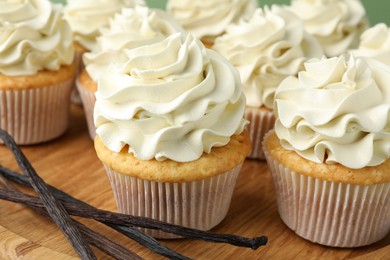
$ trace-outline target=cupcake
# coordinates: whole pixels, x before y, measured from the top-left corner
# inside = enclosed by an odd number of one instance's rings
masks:
[[[68,0],[64,12],[64,17],[69,23],[74,34],[74,43],[77,51],[78,59],[81,69],[83,64],[81,57],[83,53],[90,51],[96,46],[96,39],[100,34],[100,29],[107,26],[109,23],[109,19],[114,17],[115,14],[120,12],[123,7],[133,8],[138,4],[145,5],[144,0]]]
[[[170,223],[204,230],[208,230],[220,223],[227,213],[238,173],[245,158],[251,147],[250,141],[244,129],[247,122],[243,118],[245,106],[245,98],[242,92],[237,71],[221,56],[210,50],[206,50],[200,41],[185,33],[176,33],[157,43],[124,51],[127,59],[121,62],[112,63],[99,80],[94,114],[96,127],[95,149],[108,174],[120,213],[148,217]],[[145,231],[158,238],[174,238],[172,235],[152,230]]]
[[[146,5],[143,0],[67,0],[67,5],[64,11],[64,17],[69,23],[74,34],[74,42],[76,53],[76,59],[78,66],[77,76],[81,72],[84,67],[82,59],[82,55],[87,52],[92,50],[96,44],[96,39],[100,34],[100,29],[108,25],[109,21],[115,14],[120,12],[123,7],[134,8],[137,4]],[[79,95],[76,90],[72,94],[72,101],[77,104],[82,104]]]
[[[277,118],[274,131],[266,135],[264,142],[264,148],[276,190],[279,213],[285,224],[300,236],[315,243],[335,247],[357,247],[372,244],[387,235],[390,230],[390,73],[390,67],[373,60],[342,56],[328,59],[316,60],[305,63],[305,70],[299,73],[299,77],[289,77],[281,83],[275,94],[275,113]]]
[[[384,23],[380,23],[368,29],[361,35],[360,39],[360,43],[358,48],[350,51],[352,55],[356,56],[373,58],[390,66],[390,30],[388,26]]]
[[[316,38],[323,48],[325,54],[329,57],[337,56],[344,53],[349,49],[357,47],[359,38],[362,32],[364,31],[368,24],[364,7],[360,0],[329,0],[325,1],[321,0],[292,0],[290,10],[293,12],[304,21],[305,29]]]
[[[304,31],[303,22],[285,8],[273,6],[271,8],[257,9],[250,20],[242,20],[238,23],[228,26],[224,35],[216,39],[213,49],[221,54],[239,70],[247,103],[245,117],[251,122],[248,128],[253,144],[253,149],[249,156],[250,158],[265,159],[261,144],[264,134],[273,128],[275,120],[273,114],[273,97],[278,84],[288,76],[296,75],[308,58],[319,57],[323,54],[321,48],[315,39]]]
[[[227,25],[238,22],[241,19],[246,19],[251,17],[258,5],[257,0],[220,0],[208,1],[176,0],[169,0],[167,4],[167,12],[173,16],[183,27],[193,35],[202,40],[206,47],[210,47],[213,45],[215,37],[222,35],[225,31]]]
[[[56,138],[65,132],[68,126],[69,108],[69,98],[75,73],[74,52],[72,41],[72,35],[69,25],[63,20],[61,15],[62,7],[47,0],[37,0],[15,1],[0,1],[0,30],[1,34],[0,41],[0,127],[13,136],[17,144],[23,145],[41,143]]]
[[[77,80],[76,84],[81,96],[87,120],[89,132],[92,139],[95,137],[95,128],[93,120],[93,109],[95,102],[95,93],[97,90],[97,84],[99,76],[105,71],[108,64],[126,59],[121,50],[125,49],[129,49],[158,42],[164,39],[170,35],[185,30],[162,10],[152,9],[142,6],[137,6],[134,8],[123,8],[121,12],[110,19],[108,26],[101,29],[101,34],[96,41],[97,43],[92,51],[85,54],[84,59],[86,67]]]

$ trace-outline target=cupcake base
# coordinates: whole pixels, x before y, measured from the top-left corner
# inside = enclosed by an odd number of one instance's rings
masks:
[[[84,109],[85,116],[89,133],[90,136],[92,140],[95,138],[96,134],[96,128],[95,128],[93,115],[94,107],[96,100],[95,93],[96,89],[91,88],[90,84],[97,88],[96,83],[93,82],[93,81],[88,75],[84,69],[76,81],[76,86],[82,102]]]
[[[237,177],[244,161],[251,148],[251,144],[247,133],[243,132],[239,135],[234,135],[230,138],[230,142],[224,146],[218,147],[213,147],[210,153],[204,153],[198,160],[187,162],[178,162],[171,160],[158,161],[154,159],[148,160],[138,160],[133,154],[128,152],[127,146],[118,153],[110,151],[97,135],[95,139],[95,149],[109,176],[119,211],[126,214],[148,217],[173,224],[204,230],[209,230],[222,221],[226,215],[229,208]],[[153,230],[146,230],[147,233],[158,238],[177,238],[177,236]]]
[[[74,41],[75,53],[75,60],[77,65],[76,73],[76,77],[83,71],[84,67],[83,59],[82,58],[84,53],[88,52],[88,50],[81,46],[79,43],[75,42]],[[82,105],[82,102],[78,88],[76,86],[77,86],[75,81],[75,85],[71,94],[71,102],[77,105]]]
[[[39,72],[37,75],[31,76],[10,78],[9,81],[4,81],[4,84],[16,84],[14,88],[3,85],[0,89],[0,127],[7,131],[15,140],[18,145],[27,145],[41,143],[57,138],[67,130],[69,122],[70,104],[70,95],[73,85],[74,66],[65,67],[57,72],[49,72],[51,71]],[[56,83],[56,75],[60,75],[69,79],[60,83]],[[46,83],[46,85],[37,86],[42,83]]]
[[[279,215],[286,225],[300,236],[315,243],[335,247],[358,247],[368,245],[377,242],[387,235],[390,230],[390,182],[366,185],[351,184],[324,180],[295,172],[282,164],[270,155],[265,144],[264,148],[270,170],[272,174],[277,196]],[[268,135],[274,135],[273,131]]]
[[[229,209],[231,200],[237,177],[240,171],[242,163],[233,169],[225,173],[206,179],[192,182],[174,183],[167,183],[144,180],[119,173],[105,165],[105,168],[109,177],[119,211],[119,212],[136,216],[147,217],[169,223],[202,230],[209,230],[221,222],[225,217]],[[180,238],[179,236],[152,229],[140,229],[144,232],[156,238],[163,238],[167,239]]]
[[[263,153],[262,143],[264,136],[269,130],[273,129],[275,122],[275,118],[272,111],[268,109],[263,107],[259,108],[253,107],[246,107],[244,118],[251,122],[247,127],[248,132],[251,140],[253,144],[251,153],[246,158],[255,159],[259,159],[264,160],[265,158],[264,151]]]

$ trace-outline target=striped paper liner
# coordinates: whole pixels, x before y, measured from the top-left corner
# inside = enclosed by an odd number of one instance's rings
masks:
[[[76,51],[75,54],[76,67],[76,71],[75,82],[74,81],[75,86],[71,94],[71,100],[74,104],[78,105],[82,105],[82,101],[78,90],[77,87],[76,79],[77,79],[79,74],[81,73],[84,68],[83,58],[82,60],[82,58],[84,53],[83,53]]]
[[[221,222],[225,217],[229,208],[237,177],[240,171],[242,163],[231,170],[216,176],[198,181],[178,183],[167,183],[144,180],[119,173],[115,171],[106,165],[105,166],[115,197],[119,212],[130,215],[147,217],[169,223],[204,230],[209,230]],[[178,236],[166,233],[161,231],[141,228],[145,233],[157,238],[181,238]]]
[[[57,138],[67,130],[69,122],[70,104],[70,93],[73,86],[73,77],[71,80],[55,85],[37,88],[16,90],[0,90],[0,127],[7,131],[15,140],[17,144],[22,145],[35,144],[51,140]]]
[[[326,181],[303,175],[295,172],[285,167],[265,152],[270,170],[272,174],[277,196],[279,215],[286,225],[300,236],[315,243],[335,247],[358,247],[368,245],[378,241],[387,235],[390,230],[390,183],[362,186]]]
[[[274,128],[275,118],[272,111],[262,110],[258,108],[246,107],[244,118],[251,122],[247,127],[248,132],[251,140],[253,144],[252,150],[247,157],[253,159],[265,159],[265,157],[262,146],[262,141],[266,133],[270,130]]]
[[[91,138],[93,141],[96,135],[96,129],[94,123],[94,116],[93,118],[94,109],[95,101],[96,103],[95,93],[86,88],[84,88],[81,84],[77,78],[76,83],[76,85],[80,95],[84,109],[88,130]]]

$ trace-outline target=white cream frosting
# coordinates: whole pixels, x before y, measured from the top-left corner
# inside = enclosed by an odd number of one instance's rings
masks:
[[[350,51],[354,56],[369,57],[373,58],[382,62],[390,66],[390,30],[388,26],[384,23],[380,23],[368,29],[361,35],[360,40],[360,44],[358,48]]]
[[[378,165],[390,158],[390,67],[371,59],[354,58],[352,55],[348,60],[343,56],[328,59],[316,60],[305,63],[305,71],[300,72],[298,77],[290,77],[282,82],[275,94],[275,113],[277,118],[275,129],[283,147],[289,150],[293,150],[306,159],[319,163],[339,163],[347,167],[354,169]]]
[[[158,160],[169,159],[180,162],[196,161],[204,152],[209,153],[211,148],[225,145],[229,142],[232,135],[242,133],[247,121],[243,119],[245,105],[245,98],[242,92],[238,72],[222,57],[211,50],[206,50],[204,46],[190,35],[183,33],[177,33],[158,43],[125,51],[127,58],[126,62],[111,64],[104,75],[99,79],[94,115],[97,133],[107,148],[115,152],[119,152],[128,144],[130,153],[141,160],[148,160],[154,158]]]
[[[69,65],[73,62],[74,56],[74,49],[72,43],[72,34],[69,25],[62,18],[62,6],[57,4],[52,4],[46,0],[24,0],[14,1],[9,0],[5,1],[0,1],[0,73],[8,76],[31,75],[35,74],[40,70],[56,70],[60,69],[61,65]]]
[[[113,17],[116,13],[120,12],[123,7],[133,8],[137,5],[146,5],[143,0],[68,0],[64,17],[69,23],[74,33],[74,40],[88,50],[92,50],[96,42],[96,37],[100,36],[100,29],[108,24],[109,18]]]
[[[195,36],[199,38],[210,36],[217,36],[223,33],[228,24],[237,22],[241,19],[246,19],[252,16],[253,13],[258,6],[257,0],[212,0],[214,1],[206,0],[198,1],[190,0],[169,0],[167,4],[167,12],[171,14],[185,29]]]
[[[286,76],[296,75],[303,66],[303,62],[310,58],[317,57],[321,57],[323,54],[321,47],[315,39],[304,31],[303,24],[295,15],[284,8],[276,6],[272,6],[272,8],[257,9],[251,20],[242,20],[237,24],[233,24],[226,28],[226,33],[222,36],[217,38],[213,47],[214,49],[225,57],[239,70],[243,86],[243,90],[247,99],[247,105],[255,107],[265,106],[271,109],[273,108],[273,96],[277,87]]]
[[[181,26],[162,10],[152,9],[142,6],[137,6],[134,8],[123,8],[121,13],[115,15],[115,17],[110,19],[108,26],[101,29],[101,35],[97,39],[97,43],[92,51],[84,55],[84,62],[88,73],[95,82],[98,78],[110,63],[126,59],[125,55],[120,51],[124,49],[130,49],[145,45],[147,45],[161,41],[170,35],[184,30]]]
[[[337,56],[346,52],[348,49],[357,47],[359,38],[361,34],[367,26],[367,22],[365,10],[360,0],[293,0],[291,4],[291,10],[304,21],[305,28],[310,34],[314,35],[321,44],[324,50],[325,54],[329,57]]]

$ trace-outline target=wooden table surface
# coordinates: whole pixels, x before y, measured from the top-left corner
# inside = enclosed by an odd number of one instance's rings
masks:
[[[163,244],[180,253],[195,259],[312,259],[356,259],[390,259],[390,233],[383,240],[373,245],[356,249],[338,249],[317,245],[302,239],[284,225],[278,215],[274,190],[270,174],[265,162],[250,160],[246,160],[239,176],[228,215],[222,223],[211,231],[218,233],[228,233],[251,237],[262,235],[267,235],[269,239],[268,245],[255,250],[234,247],[229,245],[208,243],[189,239],[169,240],[162,240]],[[23,150],[41,177],[50,184],[70,194],[75,197],[102,209],[115,211],[116,207],[108,179],[103,168],[94,151],[93,144],[88,135],[82,108],[73,105],[70,128],[65,135],[58,139],[47,143],[35,146],[23,147]],[[77,259],[77,255],[52,222],[23,206],[0,200],[0,259]],[[146,259],[164,259],[127,238],[94,221],[82,220],[83,223],[122,244]],[[10,152],[4,147],[0,145],[0,164],[14,170],[19,170]],[[112,259],[97,249],[92,248],[99,259]]]

